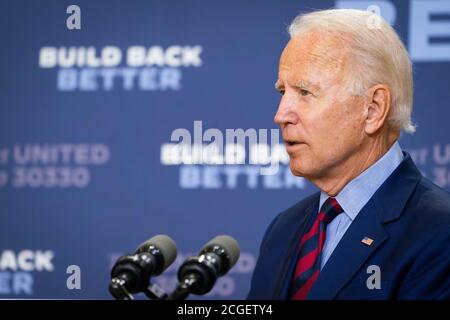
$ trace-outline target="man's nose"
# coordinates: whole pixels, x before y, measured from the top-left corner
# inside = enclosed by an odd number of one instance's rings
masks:
[[[279,125],[294,124],[298,123],[298,117],[295,111],[285,98],[284,96],[280,102],[279,106],[274,118],[274,122]]]

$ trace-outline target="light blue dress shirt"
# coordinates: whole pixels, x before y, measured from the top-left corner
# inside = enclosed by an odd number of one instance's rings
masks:
[[[380,159],[351,181],[337,194],[336,199],[344,211],[335,218],[327,225],[326,234],[326,239],[322,253],[321,264],[321,270],[326,263],[339,242],[349,227],[360,211],[366,204],[377,190],[398,166],[402,161],[404,157],[398,141],[396,141],[387,152]],[[322,191],[320,197],[319,209],[329,196],[328,194]]]

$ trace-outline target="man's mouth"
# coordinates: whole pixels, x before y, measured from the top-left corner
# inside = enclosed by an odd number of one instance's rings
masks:
[[[289,140],[286,140],[285,142],[286,146],[291,147],[297,145],[302,144],[302,142]]]
[[[301,146],[301,145],[305,144],[303,142],[290,140],[285,140],[286,151],[290,154],[296,153]]]

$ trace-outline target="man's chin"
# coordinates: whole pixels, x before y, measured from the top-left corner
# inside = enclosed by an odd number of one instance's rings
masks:
[[[300,177],[305,177],[306,179],[307,173],[304,169],[305,169],[304,166],[302,166],[297,163],[294,162],[296,161],[291,160],[290,163],[290,170],[293,175]]]
[[[313,162],[309,161],[305,161],[305,160],[304,156],[301,160],[300,162],[300,157],[290,157],[290,160],[289,165],[291,173],[295,176],[302,177],[308,180],[317,176],[317,175],[321,173],[317,171],[317,167],[315,167]]]

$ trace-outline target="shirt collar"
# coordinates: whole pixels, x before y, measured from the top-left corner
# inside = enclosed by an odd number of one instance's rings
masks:
[[[353,221],[357,215],[370,199],[377,190],[403,160],[403,153],[397,140],[384,155],[371,166],[347,184],[335,198],[343,209],[345,214]],[[329,196],[326,192],[321,191],[319,207],[320,208]]]

